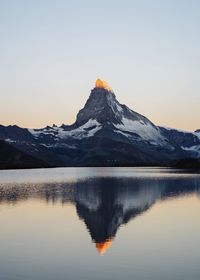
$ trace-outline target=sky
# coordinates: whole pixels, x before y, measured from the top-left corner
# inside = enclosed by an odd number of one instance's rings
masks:
[[[83,107],[97,78],[101,78],[107,81],[113,89],[119,102],[144,115],[156,124],[171,127],[192,131],[200,128],[200,32],[200,1],[190,0],[126,0],[122,1],[70,0],[0,0],[0,124],[7,125],[15,124],[22,127],[37,128],[55,124],[70,124],[74,122],[78,111]]]

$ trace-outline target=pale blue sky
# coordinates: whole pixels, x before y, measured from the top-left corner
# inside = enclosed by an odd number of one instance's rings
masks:
[[[63,123],[68,124],[73,122],[79,109],[83,106],[97,77],[104,79],[111,85],[119,101],[149,118],[157,124],[189,130],[200,128],[200,29],[200,1],[169,0],[107,1],[66,1],[56,0],[52,1],[36,0],[0,0],[0,124],[15,124],[25,127],[41,127],[55,123],[59,125]]]

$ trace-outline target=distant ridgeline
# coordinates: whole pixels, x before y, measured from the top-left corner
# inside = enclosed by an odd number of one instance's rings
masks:
[[[92,90],[88,99],[83,109],[78,112],[75,123],[71,125],[63,125],[59,127],[55,125],[46,127],[41,129],[27,129],[16,126],[0,126],[1,151],[3,154],[0,165],[1,168],[23,167],[66,166],[140,166],[165,165],[178,164],[179,160],[185,159],[185,161],[193,158],[198,166],[198,160],[200,157],[200,129],[194,132],[190,132],[157,126],[144,116],[130,109],[125,105],[120,104],[117,100],[110,86],[103,80],[97,79],[95,86]],[[18,156],[14,156],[17,150]],[[183,161],[181,166],[184,166]]]

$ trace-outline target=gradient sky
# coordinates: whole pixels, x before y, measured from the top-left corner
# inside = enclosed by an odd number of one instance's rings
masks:
[[[0,101],[0,123],[5,125],[14,124],[24,127],[41,127],[54,124],[69,124],[73,122],[79,109],[83,107],[98,76],[104,79],[111,85],[120,103],[124,103],[134,110],[146,116],[156,124],[179,128],[192,131],[200,127],[200,81],[199,77],[200,69],[200,1],[190,0],[151,0],[109,1],[81,0],[77,1],[57,0],[0,0]]]

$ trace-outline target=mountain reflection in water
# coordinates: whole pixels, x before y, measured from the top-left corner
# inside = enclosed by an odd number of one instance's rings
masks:
[[[75,182],[46,184],[4,184],[0,185],[0,203],[15,203],[27,199],[40,199],[55,203],[59,202],[64,204],[69,202],[74,204],[79,218],[83,220],[99,253],[104,253],[111,245],[119,227],[127,223],[131,220],[147,211],[156,201],[173,198],[194,193],[200,196],[200,177],[189,177],[183,178],[178,176],[174,178],[119,178],[109,177],[81,179]]]

